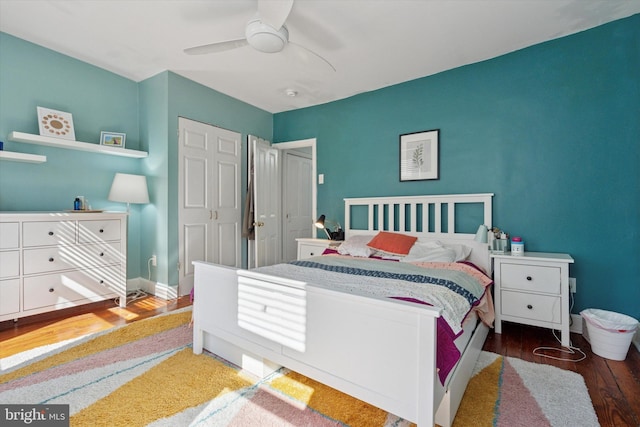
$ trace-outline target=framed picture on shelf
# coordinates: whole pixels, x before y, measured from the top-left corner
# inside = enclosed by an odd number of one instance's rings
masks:
[[[439,129],[432,130],[405,134],[400,135],[400,181],[431,180],[435,180],[439,179]]]
[[[39,130],[40,135],[44,136],[60,138],[71,140],[75,140],[75,135],[72,116],[71,113],[59,111],[37,106]]]
[[[125,133],[121,133],[102,131],[101,133],[100,144],[102,145],[115,147],[124,148],[125,144],[126,135]]]

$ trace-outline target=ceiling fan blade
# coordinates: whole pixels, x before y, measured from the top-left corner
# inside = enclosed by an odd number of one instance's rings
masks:
[[[337,72],[335,68],[328,60],[311,50],[299,44],[289,41],[289,45],[295,49],[295,55],[303,61],[308,63],[308,57],[311,56],[320,59],[324,63],[330,67],[334,72]]]
[[[294,0],[258,0],[258,13],[261,21],[277,30],[278,30],[283,26],[291,11]]]
[[[248,43],[246,39],[236,39],[238,40],[233,40],[222,42],[208,44],[184,49],[184,52],[189,55],[200,55],[205,54],[222,52],[242,47],[247,45]]]

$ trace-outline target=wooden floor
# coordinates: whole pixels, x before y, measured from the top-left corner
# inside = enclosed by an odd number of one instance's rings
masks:
[[[560,347],[550,330],[508,323],[504,323],[502,334],[495,334],[491,331],[484,346],[484,350],[529,361],[548,364],[580,373],[584,378],[600,422],[603,427],[640,427],[640,352],[632,345],[625,361],[621,362],[608,360],[591,353],[589,344],[578,334],[571,334],[572,345],[581,349],[586,353],[586,359],[580,362],[558,361],[534,355],[534,349],[541,346]],[[189,297],[168,301],[150,296],[128,303],[126,308],[122,309],[109,302],[95,304],[65,311],[55,315],[34,316],[14,322],[0,322],[0,358],[36,347],[129,323],[190,305]],[[577,358],[578,355],[559,355],[566,358]],[[570,404],[572,396],[566,396],[566,404]]]
[[[168,301],[150,295],[140,299],[132,301],[128,300],[127,308],[120,308],[111,300],[58,311],[54,313],[33,316],[13,321],[0,322],[0,359],[29,349],[62,341],[122,325],[187,306],[191,304],[188,296]]]

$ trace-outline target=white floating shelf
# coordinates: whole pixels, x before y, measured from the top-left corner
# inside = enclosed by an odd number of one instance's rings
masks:
[[[144,158],[148,156],[147,152],[122,148],[114,147],[91,143],[62,139],[13,131],[8,135],[8,139],[13,141],[47,146],[85,151],[126,157],[139,158]]]
[[[0,160],[4,160],[20,162],[33,163],[43,163],[47,161],[46,156],[30,154],[14,152],[7,151],[1,150],[0,153]]]

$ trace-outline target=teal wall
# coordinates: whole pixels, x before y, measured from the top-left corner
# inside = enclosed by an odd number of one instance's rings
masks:
[[[35,164],[0,161],[0,211],[41,211],[70,209],[76,195],[83,195],[89,199],[94,209],[125,211],[125,204],[109,202],[107,197],[115,172],[147,175],[151,203],[146,205],[132,205],[129,219],[127,276],[149,278],[147,259],[156,253],[159,265],[151,271],[151,280],[175,286],[178,282],[177,261],[177,133],[178,115],[229,129],[241,133],[244,141],[249,133],[268,139],[272,139],[272,114],[168,72],[164,72],[139,83],[0,32],[0,139],[5,141],[5,150],[47,155],[47,163]],[[149,152],[147,159],[134,159],[12,142],[4,138],[12,131],[38,134],[36,106],[41,106],[72,113],[77,140],[98,144],[101,129],[127,133],[126,147]],[[244,143],[242,176],[246,176],[246,143]]]
[[[494,192],[494,225],[524,238],[527,251],[567,252],[576,259],[570,274],[578,280],[574,314],[587,307],[609,309],[640,318],[640,144],[640,14],[584,32],[541,44],[497,58],[327,104],[274,115],[274,140],[281,141],[317,137],[318,173],[325,174],[325,184],[318,186],[318,209],[330,218],[343,219],[343,197]],[[440,128],[440,180],[399,182],[399,134]]]
[[[141,149],[138,118],[138,89],[136,83],[101,69],[11,36],[0,32],[0,138],[5,144],[5,150],[46,155],[47,163],[37,164],[0,161],[0,211],[39,211],[72,209],[74,197],[84,195],[95,209],[126,211],[125,204],[109,202],[107,197],[115,172],[140,173],[140,160],[7,141],[6,137],[12,130],[39,135],[36,107],[40,106],[72,113],[76,140],[99,144],[101,130],[126,132],[126,148]],[[139,245],[140,240],[138,206],[132,204],[129,224],[128,277],[138,277],[140,272]]]
[[[640,317],[640,251],[636,243],[640,237],[640,143],[640,14],[597,28],[472,65],[319,106],[273,115],[166,71],[139,83],[0,32],[0,134],[7,150],[48,155],[44,165],[0,161],[0,211],[69,209],[75,195],[85,195],[97,209],[124,210],[124,205],[106,201],[114,172],[142,173],[148,176],[152,204],[131,206],[128,277],[147,277],[147,259],[154,253],[158,255],[158,266],[151,279],[165,284],[177,284],[177,121],[179,115],[239,132],[278,141],[317,138],[318,172],[325,174],[325,183],[318,188],[318,208],[332,218],[342,219],[342,197],[494,192],[494,224],[524,238],[528,250],[570,253],[577,260],[570,270],[578,284],[574,314],[587,307],[598,307]],[[36,105],[73,113],[77,140],[98,143],[101,129],[127,133],[126,147],[150,152],[147,159],[139,160],[10,142],[3,138],[12,130],[37,134]],[[440,179],[436,181],[398,182],[398,139],[400,134],[437,128],[441,130]]]

